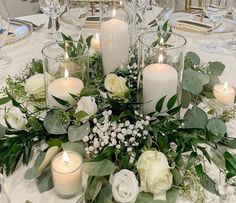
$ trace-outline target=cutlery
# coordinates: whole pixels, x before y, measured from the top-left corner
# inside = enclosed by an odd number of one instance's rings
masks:
[[[157,25],[157,23],[156,19],[161,18],[163,15],[168,9],[169,8],[163,8],[159,14],[157,15],[155,19],[148,23],[149,26],[153,27]]]
[[[33,31],[37,31],[41,29],[45,24],[45,23],[38,25],[37,25],[30,21],[25,20],[21,20],[21,21],[32,25]],[[12,24],[16,24],[13,18],[12,20],[11,18],[10,23]]]

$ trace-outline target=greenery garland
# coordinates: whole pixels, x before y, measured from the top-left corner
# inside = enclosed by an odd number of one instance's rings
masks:
[[[27,166],[30,161],[33,149],[40,147],[40,152],[33,168],[29,169],[25,175],[25,179],[36,179],[40,193],[49,190],[53,187],[50,165],[40,168],[47,152],[54,147],[60,149],[77,151],[85,158],[84,171],[88,176],[87,188],[85,194],[86,202],[113,202],[112,187],[109,181],[109,176],[123,169],[126,169],[133,172],[139,181],[140,177],[137,168],[137,163],[144,151],[152,150],[162,152],[166,156],[174,182],[167,193],[167,202],[175,202],[180,192],[184,196],[188,196],[193,187],[198,193],[198,202],[203,200],[200,185],[213,194],[219,195],[217,185],[207,174],[204,166],[206,161],[217,166],[226,176],[226,181],[232,180],[236,173],[236,158],[227,149],[236,147],[236,139],[228,136],[225,123],[235,116],[235,106],[231,109],[225,108],[221,114],[217,114],[216,109],[212,107],[207,113],[197,105],[208,99],[215,102],[212,92],[213,85],[220,82],[218,78],[224,71],[224,65],[220,62],[201,63],[199,56],[192,52],[188,52],[185,58],[185,65],[183,83],[183,93],[182,106],[176,106],[177,97],[173,96],[167,103],[167,111],[162,112],[165,97],[156,103],[156,111],[146,116],[142,114],[142,103],[140,97],[141,88],[138,81],[140,73],[137,63],[137,53],[134,47],[129,56],[130,61],[127,67],[118,68],[114,73],[104,76],[101,71],[101,54],[93,54],[90,58],[90,79],[78,97],[73,97],[78,103],[83,98],[89,98],[96,103],[97,111],[93,114],[80,110],[65,101],[55,98],[66,109],[45,109],[44,98],[40,98],[26,92],[25,85],[28,79],[43,72],[42,60],[32,60],[21,74],[15,77],[7,77],[6,86],[1,89],[4,96],[0,99],[0,105],[4,106],[4,117],[5,125],[0,125],[0,166],[8,175],[14,172],[21,163]],[[25,120],[25,125],[19,129],[14,128],[9,121],[12,106],[21,112],[21,119]],[[123,92],[110,92],[105,83],[109,76],[124,81]],[[69,43],[69,49],[74,50],[73,46],[77,47],[75,52],[68,52],[75,55],[83,52],[85,44],[90,49],[91,36],[85,40],[81,38],[78,44]],[[141,192],[137,196],[136,203],[151,202],[161,202],[153,199],[153,193]],[[178,117],[182,107],[188,108],[190,103],[192,104],[182,118]],[[68,36],[62,35],[66,43],[72,39]],[[42,113],[47,110],[46,116],[42,119]],[[108,137],[104,142],[98,137]],[[95,139],[98,144],[94,147]],[[155,46],[159,43],[157,39]]]

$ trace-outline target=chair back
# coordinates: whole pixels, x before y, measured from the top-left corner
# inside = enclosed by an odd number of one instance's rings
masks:
[[[202,8],[202,0],[194,0],[196,1],[190,0],[185,0],[185,12],[188,12],[189,13],[193,10],[201,10]]]

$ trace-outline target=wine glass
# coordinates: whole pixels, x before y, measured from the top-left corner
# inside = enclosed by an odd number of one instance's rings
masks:
[[[136,10],[138,17],[139,17],[138,22],[141,22],[140,27],[139,25],[140,30],[146,29],[145,18],[145,12],[147,7],[150,3],[150,0],[136,0]]]
[[[9,15],[4,2],[2,1],[0,1],[0,68],[4,68],[2,67],[7,64],[12,60],[7,55],[2,52],[2,48],[7,37],[9,29],[10,23]],[[1,75],[3,75],[2,73]]]
[[[56,22],[56,18],[61,15],[64,11],[68,4],[69,0],[39,0],[40,10],[41,8],[42,12],[51,18],[52,22],[52,32],[48,33],[45,35],[43,36],[47,39],[57,39]]]
[[[234,25],[234,31],[232,39],[226,43],[225,47],[229,49],[236,50],[236,0],[233,2],[233,3],[231,11],[233,17]]]
[[[233,2],[233,0],[203,0],[203,10],[207,17],[209,17],[209,18],[213,25],[211,31],[212,35],[210,44],[207,44],[200,47],[201,50],[205,52],[215,53],[216,52],[221,52],[222,50],[222,48],[216,45],[214,42],[215,41],[213,36],[214,34],[214,30],[217,26],[227,14],[230,10],[232,6]]]
[[[82,31],[82,30],[85,20],[88,15],[88,14],[90,11],[90,1],[88,0],[79,0],[75,1],[70,1],[69,8],[69,15],[73,24],[74,24],[79,34],[80,36]]]
[[[174,4],[172,0],[152,0],[151,3],[152,8],[153,6],[152,12],[153,10],[153,15],[155,19],[156,23],[153,26],[156,24],[161,27],[162,27],[165,22],[170,18],[174,11]],[[155,7],[157,7],[162,10],[157,14],[156,13]]]

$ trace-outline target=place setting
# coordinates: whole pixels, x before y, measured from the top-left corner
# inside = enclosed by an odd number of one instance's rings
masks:
[[[15,74],[2,77],[0,104],[0,203],[40,203],[44,201],[48,203],[93,203],[142,203],[147,202],[186,203],[199,202],[232,203],[236,202],[235,178],[236,174],[236,107],[235,58],[232,53],[225,55],[221,49],[234,50],[235,46],[233,34],[234,30],[234,0],[205,0],[198,2],[201,9],[190,13],[190,9],[195,8],[188,1],[150,0],[110,0],[98,1],[76,0],[38,0],[38,7],[43,13],[25,17],[9,17],[7,4],[0,2],[1,27],[0,42],[10,56],[15,56],[4,66],[0,66],[0,70],[13,69]],[[193,35],[208,39],[196,48]],[[24,45],[18,42],[30,37],[34,35],[34,39]],[[15,60],[24,60],[28,62],[16,68]],[[217,35],[225,46],[218,44],[213,35]],[[181,5],[186,7],[183,12],[178,9]],[[11,40],[17,45],[12,47]],[[27,47],[27,53],[21,52]],[[231,39],[225,42],[224,38]]]

